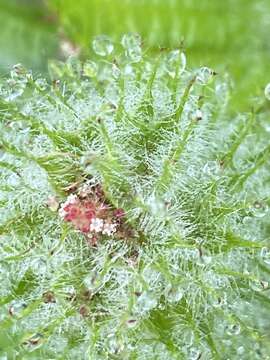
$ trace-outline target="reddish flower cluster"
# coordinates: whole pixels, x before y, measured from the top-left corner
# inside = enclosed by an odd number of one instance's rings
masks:
[[[65,202],[61,207],[59,211],[60,216],[67,222],[72,222],[75,228],[85,233],[90,232],[92,222],[96,219],[103,219],[108,214],[106,214],[108,210],[106,205],[93,202],[87,199],[81,199],[75,195],[70,195]]]
[[[120,225],[125,214],[124,213],[123,209],[117,208],[119,209],[112,210],[110,206],[106,204],[102,193],[98,187],[94,192],[92,188],[84,185],[81,189],[78,190],[78,194],[70,194],[66,200],[61,206],[59,210],[59,215],[66,221],[71,223],[78,230],[87,235],[92,235],[91,242],[92,244],[96,244],[98,235],[104,235],[111,236],[116,233]]]

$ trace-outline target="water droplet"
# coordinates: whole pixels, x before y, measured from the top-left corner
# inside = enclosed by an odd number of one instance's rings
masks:
[[[261,218],[265,216],[267,213],[269,209],[267,204],[264,203],[259,201],[256,201],[250,209],[252,213],[255,217]]]
[[[123,346],[124,345],[120,344],[119,339],[113,334],[108,334],[107,337],[107,344],[109,352],[109,353],[113,354],[117,354],[123,350]]]
[[[136,319],[132,318],[130,319],[128,319],[126,323],[128,328],[132,328],[136,327],[137,323],[138,323]]]
[[[66,62],[66,74],[71,77],[76,77],[80,76],[82,69],[82,65],[80,60],[75,56],[70,56]]]
[[[149,208],[149,209],[154,216],[162,217],[163,216],[166,214],[166,207],[164,202],[159,199],[154,195],[151,195],[147,201]]]
[[[263,117],[260,119],[260,123],[265,130],[265,131],[270,132],[270,122],[268,117]]]
[[[141,38],[138,34],[134,33],[127,33],[129,34],[125,34],[122,38],[121,43],[125,50],[125,54],[128,59],[132,62],[138,62],[140,61],[142,57],[141,42]]]
[[[16,301],[12,302],[9,308],[9,311],[10,315],[14,316],[18,316],[22,310],[23,311],[27,306],[27,304],[23,301],[14,302]]]
[[[152,293],[146,292],[144,292],[138,299],[138,303],[139,310],[144,311],[142,312],[148,311],[157,306],[157,300]]]
[[[260,254],[262,259],[265,263],[270,265],[270,249],[266,247],[263,247],[261,250]]]
[[[268,83],[265,88],[264,93],[267,100],[270,100],[270,83]]]
[[[135,79],[136,75],[135,69],[134,69],[132,65],[128,64],[124,67],[124,73],[125,77],[131,78]]]
[[[120,77],[121,73],[120,69],[114,64],[107,61],[100,61],[99,63],[98,80],[101,81],[106,81],[110,82],[114,80],[114,79],[118,79]]]
[[[30,337],[24,344],[25,345],[28,347],[37,347],[39,346],[41,341],[42,341],[43,335],[39,333],[36,334]]]
[[[178,286],[172,286],[170,285],[165,289],[166,299],[169,303],[174,303],[179,302],[182,298],[184,294],[184,293],[183,289]]]
[[[98,71],[98,67],[96,63],[92,61],[86,61],[83,66],[83,75],[88,77],[92,78],[96,77]]]
[[[250,280],[249,284],[251,289],[255,291],[262,291],[267,289],[269,285],[267,281],[260,280],[258,279],[253,279],[255,280]]]
[[[203,111],[202,113],[201,109],[198,109],[194,111],[192,115],[192,119],[195,120],[202,120],[203,116]]]
[[[96,54],[104,57],[109,55],[113,52],[114,48],[113,44],[110,38],[105,35],[100,35],[95,37],[92,43],[93,49]]]
[[[179,50],[172,50],[167,56],[165,62],[165,67],[168,74],[173,78],[174,78],[183,73],[186,67],[186,57],[184,53]]]
[[[261,284],[264,290],[268,289],[269,285],[268,281],[261,281]]]
[[[226,330],[227,334],[231,336],[235,335],[239,335],[241,331],[241,327],[240,324],[234,323],[236,324],[232,324],[228,326]]]
[[[245,348],[242,346],[240,346],[237,350],[237,354],[240,355],[244,355],[245,351]]]
[[[187,348],[191,348],[194,343],[195,338],[193,330],[187,327],[186,327],[182,329],[181,334],[181,338],[182,342],[186,347]]]
[[[213,79],[215,72],[211,69],[207,67],[203,67],[199,69],[197,73],[197,81],[202,85],[206,85],[210,83]]]
[[[101,280],[98,275],[99,274],[92,273],[90,274],[84,278],[83,282],[87,288],[89,290],[93,290],[93,291],[100,286],[101,282]]]

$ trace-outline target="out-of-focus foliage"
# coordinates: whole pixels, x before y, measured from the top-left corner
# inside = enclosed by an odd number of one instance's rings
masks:
[[[209,65],[221,72],[227,71],[232,75],[235,82],[235,100],[246,104],[251,95],[259,94],[265,83],[265,73],[269,72],[270,54],[269,34],[270,30],[270,2],[266,0],[228,0],[224,1],[214,0],[135,0],[76,0],[50,0],[49,2],[57,12],[61,23],[67,35],[76,43],[82,45],[84,49],[88,49],[91,36],[102,33],[110,34],[115,37],[128,31],[134,31],[140,33],[148,45],[155,49],[162,47],[176,47],[184,38],[189,60],[193,64]]]
[[[52,18],[40,0],[0,0],[0,21],[1,25],[0,44],[0,71],[5,73],[10,66],[19,62],[29,66],[36,71],[46,70],[48,58],[55,56],[57,46],[56,27]]]

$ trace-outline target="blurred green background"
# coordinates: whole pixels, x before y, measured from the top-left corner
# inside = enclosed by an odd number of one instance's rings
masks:
[[[38,72],[46,72],[48,58],[56,56],[58,46],[57,29],[57,24],[43,2],[38,0],[0,0],[0,22],[1,26],[0,37],[0,70],[2,74],[7,72],[8,69],[13,65],[20,62]]]
[[[270,0],[264,0],[101,0],[0,0],[0,17],[2,26],[0,38],[0,66],[3,73],[12,64],[21,62],[39,72],[46,72],[47,59],[63,57],[66,50],[80,48],[82,56],[91,56],[90,40],[94,35],[104,33],[110,35],[115,39],[125,32],[132,31],[140,33],[144,40],[145,47],[154,54],[159,51],[161,47],[175,47],[184,41],[189,65],[194,66],[206,65],[213,68],[221,74],[229,73],[232,77],[234,85],[233,102],[239,109],[246,106],[251,98],[261,94],[266,83],[270,81]]]

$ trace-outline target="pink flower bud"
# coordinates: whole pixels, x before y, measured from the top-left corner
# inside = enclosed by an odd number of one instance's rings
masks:
[[[117,218],[121,218],[125,216],[125,211],[121,208],[119,208],[115,210],[114,209],[113,216]]]

